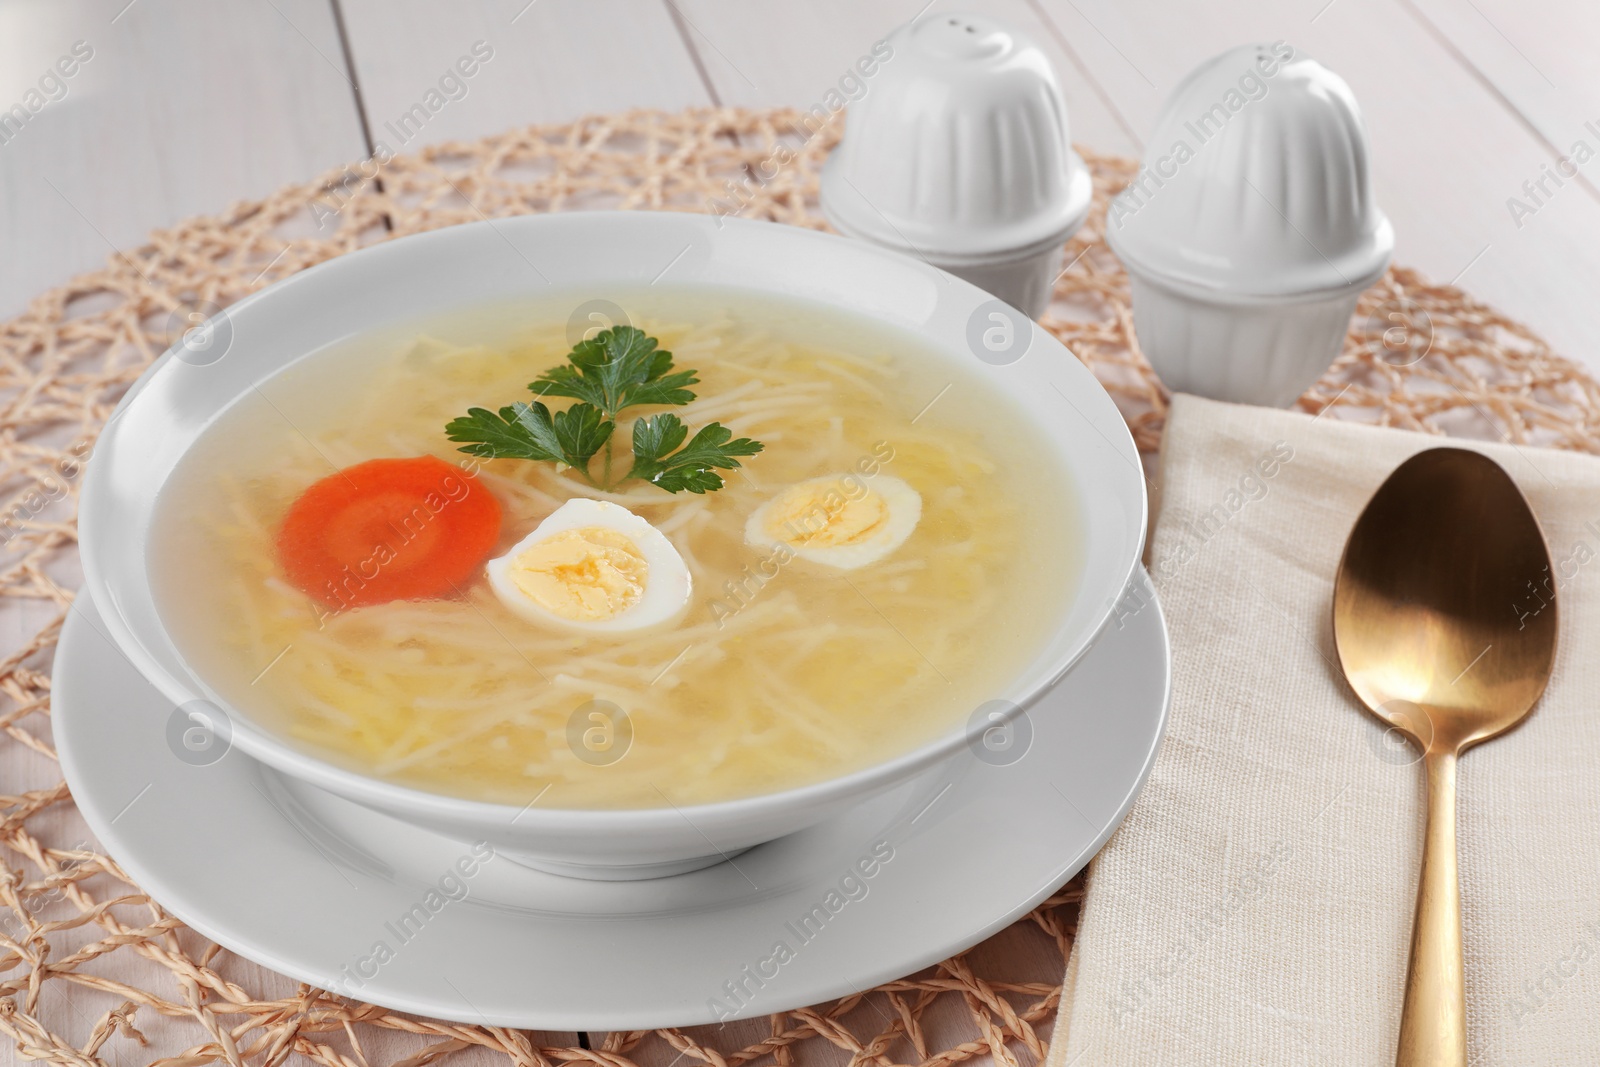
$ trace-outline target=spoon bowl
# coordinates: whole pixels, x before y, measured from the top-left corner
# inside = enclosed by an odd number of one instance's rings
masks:
[[[1428,776],[1427,829],[1396,1064],[1400,1067],[1466,1065],[1465,1011],[1455,830],[1455,770],[1460,753],[1515,726],[1530,712],[1546,687],[1554,663],[1558,617],[1547,544],[1529,504],[1504,469],[1483,454],[1453,447],[1420,452],[1398,467],[1374,495],[1352,529],[1336,577],[1333,600],[1334,638],[1341,666],[1356,694],[1375,715],[1408,735],[1422,751]]]
[[[1398,467],[1372,498],[1350,534],[1334,588],[1334,631],[1341,665],[1358,696],[1374,712],[1422,745],[1459,751],[1511,728],[1531,710],[1549,679],[1556,644],[1557,612],[1549,579],[1549,556],[1541,529],[1520,490],[1500,466],[1479,452],[1443,447],[1421,452]]]

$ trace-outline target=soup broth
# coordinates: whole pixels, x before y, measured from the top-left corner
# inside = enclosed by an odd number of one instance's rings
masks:
[[[922,351],[916,339],[835,311],[723,291],[607,293],[699,379],[694,402],[672,410],[694,427],[714,420],[765,445],[714,492],[670,494],[638,480],[603,493],[554,463],[464,456],[442,428],[473,405],[491,409],[529,398],[528,382],[567,359],[571,302],[481,309],[348,342],[289,365],[217,418],[166,487],[151,550],[162,612],[182,650],[222,700],[311,753],[372,776],[443,794],[507,804],[586,809],[701,804],[802,786],[884,761],[954,730],[1037,653],[1072,592],[1078,571],[1076,503],[1038,431],[971,377]],[[671,623],[635,633],[574,632],[529,621],[497,598],[481,569],[455,596],[350,607],[316,600],[287,581],[275,540],[292,503],[313,483],[363,460],[439,456],[501,504],[500,555],[574,497],[614,501],[655,526],[680,554],[693,581],[688,607]],[[884,558],[847,570],[746,541],[748,517],[787,486],[832,474],[852,485],[897,478],[921,495],[921,514],[908,538]],[[624,413],[615,436],[625,453],[631,420],[655,408]]]

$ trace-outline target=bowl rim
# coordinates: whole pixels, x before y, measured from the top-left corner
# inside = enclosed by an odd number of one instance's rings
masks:
[[[905,753],[843,774],[783,790],[696,804],[641,808],[541,808],[536,798],[525,806],[453,796],[375,777],[299,749],[230,703],[207,699],[228,719],[229,745],[274,769],[353,800],[384,810],[482,824],[516,825],[520,832],[543,830],[566,834],[628,827],[632,831],[725,826],[803,807],[837,802],[907,778],[954,756],[973,736],[966,722]],[[282,289],[337,272],[357,271],[406,249],[455,240],[465,231],[492,232],[503,241],[505,226],[536,226],[557,218],[569,224],[669,214],[711,232],[728,226],[774,234],[776,239],[817,243],[929,271],[964,294],[973,306],[995,302],[992,295],[926,261],[867,242],[776,222],[688,212],[589,210],[540,213],[451,225],[386,240],[318,263],[243,297],[218,314],[228,317],[274,299]],[[108,443],[115,449],[119,422],[153,379],[176,359],[177,342],[143,371],[110,414],[87,460],[81,486],[78,521],[84,584],[110,634],[110,640],[146,679],[177,705],[197,699],[194,685],[172,675],[144,645],[121,612],[94,547],[100,542],[94,521],[109,477],[95,460]],[[1116,416],[1111,438],[1082,412],[1080,416],[1139,472],[1136,534],[1116,577],[1118,589],[1126,589],[1139,567],[1147,537],[1150,504],[1138,452],[1130,430],[1103,386],[1067,346],[1031,319],[1032,345],[1054,346],[1087,385],[1075,402],[1104,407]],[[1078,637],[1073,652],[1004,711],[1005,723],[1022,716],[1080,661],[1114,619],[1117,599],[1102,604],[1098,621]],[[825,299],[813,293],[790,293],[786,298],[826,306]],[[696,282],[694,288],[737,288],[724,282]],[[907,326],[881,315],[881,323],[909,333]],[[311,354],[303,352],[285,358],[283,368]]]

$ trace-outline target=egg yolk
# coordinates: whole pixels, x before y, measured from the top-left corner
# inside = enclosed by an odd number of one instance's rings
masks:
[[[648,576],[648,562],[636,544],[624,534],[606,527],[592,526],[565,530],[535,544],[512,560],[506,574],[513,585],[537,604],[558,617],[575,621],[594,622],[612,619],[637,603],[643,594]]]
[[[766,522],[769,534],[774,538],[796,546],[817,547],[832,547],[858,544],[872,537],[889,521],[890,508],[882,496],[860,484],[837,481],[804,483],[787,488],[772,501]]]

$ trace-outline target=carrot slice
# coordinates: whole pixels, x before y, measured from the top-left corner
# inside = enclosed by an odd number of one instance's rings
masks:
[[[471,580],[499,539],[502,516],[499,502],[474,479],[438,457],[372,460],[346,468],[311,485],[290,508],[277,537],[278,554],[289,581],[310,596],[332,606],[355,607],[406,599],[447,597]]]

